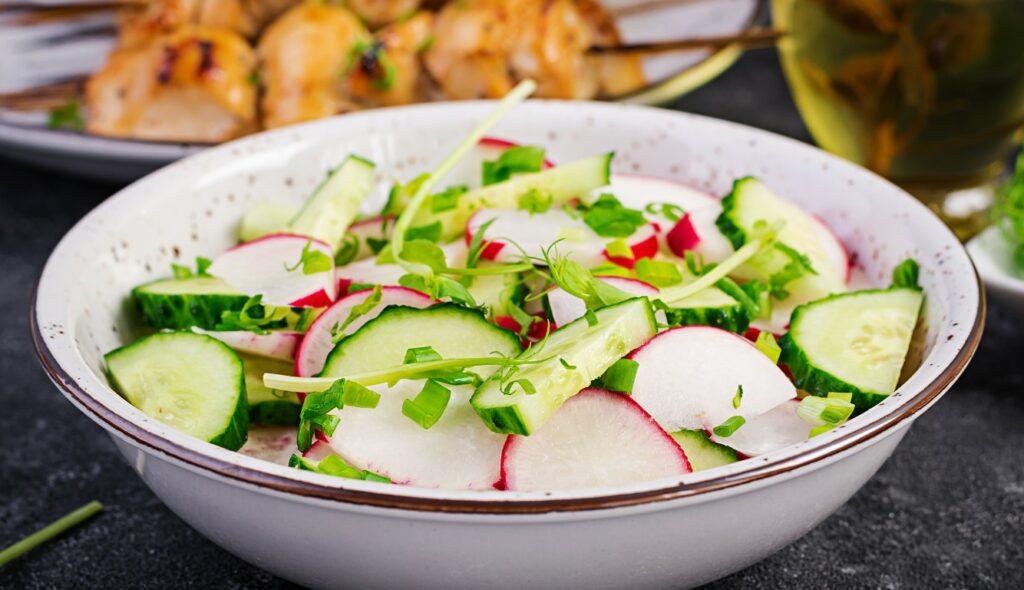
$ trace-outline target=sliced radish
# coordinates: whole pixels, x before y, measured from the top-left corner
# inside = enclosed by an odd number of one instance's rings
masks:
[[[290,361],[294,359],[296,347],[302,336],[299,332],[291,331],[270,331],[264,334],[247,331],[208,331],[193,327],[194,332],[208,335],[219,340],[235,350],[268,358]]]
[[[394,482],[426,487],[452,489],[492,489],[499,476],[500,459],[505,437],[488,430],[469,403],[472,387],[452,387],[452,396],[442,418],[426,431],[402,413],[403,400],[415,397],[423,385],[423,381],[400,381],[395,387],[377,386],[371,388],[381,394],[380,403],[373,409],[347,407],[337,413],[342,422],[329,441],[331,449],[352,465],[389,477]]]
[[[654,222],[639,229],[632,235],[626,241],[632,253],[632,258],[611,256],[606,249],[603,253],[608,260],[620,266],[627,268],[633,268],[637,260],[644,258],[653,258],[659,251],[658,230],[659,226]]]
[[[237,290],[251,296],[261,295],[264,304],[306,307],[326,307],[335,297],[337,289],[333,259],[334,253],[330,245],[324,242],[295,234],[272,234],[237,246],[223,253],[214,260],[208,270],[211,275],[220,278]],[[300,261],[307,244],[310,250],[323,254],[330,262],[329,269],[305,275]]]
[[[360,220],[352,224],[348,229],[348,233],[356,237],[358,246],[358,250],[354,260],[360,260],[375,255],[375,252],[369,247],[369,240],[389,240],[391,235],[391,229],[394,223],[394,217],[390,216],[377,216]]]
[[[674,254],[681,257],[685,256],[687,251],[696,251],[701,241],[700,237],[693,224],[691,213],[686,213],[683,217],[678,220],[666,235],[666,244],[669,250]]]
[[[540,430],[529,436],[509,436],[502,453],[501,472],[505,489],[516,491],[556,491],[622,485],[682,475],[692,471],[686,455],[672,437],[668,434],[630,397],[595,388],[589,388],[570,398]]]
[[[303,457],[318,462],[331,455],[336,455],[328,442],[324,440],[315,440],[312,444],[303,454]]]
[[[339,287],[343,286],[347,289],[351,284],[392,285],[398,285],[399,278],[409,272],[396,263],[378,264],[374,258],[367,258],[339,267],[337,271]]]
[[[476,212],[468,221],[465,235],[466,243],[470,242],[481,226],[490,222],[485,235],[486,245],[481,254],[482,258],[503,262],[518,261],[524,254],[533,257],[543,257],[544,250],[558,241],[560,252],[583,264],[594,265],[601,261],[606,241],[599,236],[584,223],[560,209],[553,209],[546,212],[533,214],[524,210],[483,209]]]
[[[821,219],[816,216],[811,215],[812,225],[820,243],[822,256],[826,260],[836,276],[842,277],[845,282],[850,283],[852,265],[846,248],[829,226]]]
[[[639,365],[632,393],[633,399],[647,410],[666,430],[693,429],[711,430],[735,414],[749,420],[796,396],[794,385],[777,366],[743,337],[720,329],[702,326],[693,326],[673,329],[661,333],[630,355]],[[738,386],[742,386],[743,392],[738,408],[733,405]]]
[[[764,413],[749,420],[729,437],[722,437],[712,433],[711,437],[714,441],[731,447],[737,451],[749,456],[765,454],[808,439],[812,427],[797,415],[796,410],[800,402],[796,400],[789,400]]]
[[[583,301],[560,288],[556,288],[546,294],[547,308],[551,319],[555,326],[563,326],[574,320],[583,316],[586,312],[586,307]],[[597,277],[601,281],[631,294],[642,295],[654,295],[660,292],[657,288],[645,282],[635,279],[611,276],[613,277]]]
[[[353,307],[362,303],[372,294],[372,290],[364,290],[344,296],[321,314],[310,326],[295,355],[295,371],[298,376],[314,376],[320,372],[328,355],[334,346],[332,330],[335,326],[346,321]],[[394,305],[422,308],[430,306],[434,301],[426,295],[414,290],[398,286],[382,286],[381,291],[381,302],[370,311],[356,318],[345,328],[344,333],[349,334],[378,315],[384,308]]]
[[[719,262],[729,256],[733,250],[731,244],[718,230],[715,221],[721,212],[721,204],[720,199],[687,185],[664,179],[644,176],[623,174],[613,176],[610,186],[599,189],[594,193],[611,192],[627,207],[643,210],[651,203],[669,203],[681,207],[687,214],[690,228],[698,239],[695,246],[688,248],[699,254],[708,262]],[[666,240],[676,231],[674,238],[679,246],[680,232],[684,231],[684,227],[678,227],[678,222],[665,234]],[[677,255],[682,255],[672,248],[672,243],[668,241],[667,248]],[[689,236],[687,241],[693,242],[695,237]]]

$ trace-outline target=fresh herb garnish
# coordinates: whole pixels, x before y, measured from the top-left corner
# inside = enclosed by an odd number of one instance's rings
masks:
[[[632,390],[639,367],[639,364],[635,360],[623,358],[612,364],[595,382],[597,386],[611,391],[629,394]]]
[[[390,479],[367,470],[360,470],[350,465],[336,455],[329,455],[318,462],[293,454],[290,458],[288,463],[289,467],[337,477],[385,483],[391,483]]]
[[[41,529],[0,551],[0,567],[41,545],[53,539],[59,535],[83,522],[102,510],[103,506],[97,501],[92,501],[51,523]]]
[[[464,185],[458,185],[449,188],[441,192],[431,195],[430,200],[430,208],[433,213],[439,213],[457,208],[459,197],[468,191],[468,187]]]
[[[588,309],[583,316],[585,320],[589,327],[595,327],[599,322],[595,312],[591,309]]]
[[[387,91],[393,86],[396,76],[397,70],[382,42],[376,41],[372,42],[360,41],[352,46],[349,57],[349,61],[344,73],[348,73],[358,67],[359,71],[368,77],[375,88],[382,91]]]
[[[349,406],[364,408],[376,408],[381,395],[356,382],[345,379],[336,379],[325,390],[312,392],[307,394],[300,411],[300,422],[297,440],[297,448],[304,453],[311,445],[315,431],[319,431],[331,437],[340,420],[329,412]]]
[[[673,286],[682,282],[683,277],[679,269],[675,264],[665,261],[657,261],[647,258],[637,259],[634,270],[638,279],[659,288]]]
[[[292,266],[285,265],[286,271],[293,271],[301,268],[302,274],[307,275],[330,271],[333,266],[333,262],[330,256],[321,251],[312,249],[313,240],[308,240],[304,246],[301,252],[299,260]]]
[[[685,210],[677,205],[665,202],[655,202],[646,204],[644,209],[647,213],[665,218],[672,222],[676,222],[683,218],[686,214]]]
[[[810,395],[801,400],[797,408],[797,415],[813,427],[810,436],[812,437],[832,429],[846,421],[855,412],[855,406],[852,402],[852,394],[844,393],[829,393],[828,397],[821,397]]]
[[[903,261],[893,269],[891,288],[912,288],[916,289],[920,288],[919,284],[920,268],[917,262],[913,258],[908,258]]]
[[[60,106],[52,108],[48,113],[47,126],[52,129],[60,129],[81,132],[85,130],[85,119],[82,113],[82,106],[80,102],[76,100],[72,100]]]
[[[405,354],[403,364],[420,363],[430,361],[442,360],[441,356],[432,346],[422,346],[408,349]]]
[[[718,436],[723,437],[728,437],[735,433],[735,432],[747,422],[744,417],[736,415],[729,418],[719,425],[713,428],[713,433]]]
[[[732,400],[732,405],[735,409],[739,409],[742,401],[743,393],[743,387],[740,383],[737,387],[736,391]]]
[[[343,237],[334,258],[335,266],[343,266],[353,261],[359,253],[359,241],[357,235],[350,233],[346,233]]]
[[[482,184],[485,186],[505,181],[511,178],[514,174],[538,172],[543,168],[545,152],[542,148],[534,146],[515,146],[504,150],[496,160],[483,162],[482,169]]]
[[[760,331],[755,342],[755,347],[769,358],[773,363],[777,364],[782,352],[780,347],[777,343],[774,335],[766,331]]]
[[[567,370],[575,370],[576,366],[571,364],[563,358],[559,356],[559,361],[562,366]]]
[[[451,391],[434,379],[428,379],[421,390],[415,398],[404,400],[402,406],[402,414],[409,418],[423,429],[430,429],[442,416],[450,400]]]
[[[195,277],[209,277],[208,269],[212,263],[210,259],[203,257],[197,257],[195,260],[195,271],[186,266],[173,263],[171,264],[173,277],[180,280]]]
[[[804,276],[817,274],[808,257],[794,249],[780,242],[776,242],[774,246],[775,250],[785,255],[788,259],[786,264],[769,278],[768,284],[772,297],[781,300],[788,298],[789,294],[785,287],[790,283]]]
[[[647,223],[641,211],[628,208],[622,205],[620,201],[611,194],[604,193],[586,207],[583,216],[584,223],[600,236],[622,238],[631,236],[641,227]]]
[[[566,257],[553,256],[552,251],[555,245],[543,250],[543,257],[552,281],[566,292],[584,301],[588,309],[594,309],[621,302],[634,297],[630,294],[595,278],[592,273],[580,264]]]
[[[608,243],[605,249],[609,257],[629,260],[633,260],[635,256],[632,249],[624,239],[617,239]]]
[[[543,213],[549,210],[553,203],[553,196],[548,192],[543,192],[536,188],[532,188],[518,197],[517,202],[518,209],[524,210],[532,215]]]
[[[343,322],[336,324],[330,330],[332,341],[336,344],[344,337],[346,328],[351,325],[354,321],[370,312],[378,306],[382,300],[382,289],[380,285],[374,285],[370,294],[361,302],[355,305],[349,310],[349,314]]]
[[[436,243],[440,240],[442,228],[440,220],[430,224],[409,228],[406,232],[405,236],[406,240],[424,240]]]
[[[306,316],[309,312],[303,307],[298,312],[288,307],[262,305],[262,295],[258,294],[249,298],[238,311],[224,311],[218,323],[215,327],[215,331],[250,331],[264,334],[267,330],[288,327],[289,323],[293,322],[297,324],[306,320]]]

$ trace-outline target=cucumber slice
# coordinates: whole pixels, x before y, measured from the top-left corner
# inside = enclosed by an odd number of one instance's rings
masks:
[[[291,426],[298,426],[301,404],[296,393],[275,391],[266,387],[263,383],[263,373],[293,374],[294,363],[246,354],[239,354],[243,362],[250,423],[255,424]]]
[[[187,332],[154,334],[105,354],[105,359],[112,385],[126,400],[149,416],[197,438],[231,450],[238,450],[246,442],[248,426],[246,387],[242,360],[228,346],[209,336]]]
[[[416,227],[440,222],[442,229],[440,242],[448,242],[465,232],[466,223],[475,211],[482,208],[517,209],[519,197],[531,190],[541,191],[552,198],[552,207],[558,207],[574,198],[581,197],[593,190],[609,183],[612,152],[587,158],[535,173],[518,175],[508,180],[470,191],[460,196],[455,208],[435,213],[427,206],[418,211],[412,226]]]
[[[764,183],[754,177],[747,177],[736,180],[731,191],[722,201],[723,210],[715,223],[736,249],[746,243],[755,224],[761,220],[772,226],[779,222],[785,222],[778,234],[778,241],[808,257],[817,274],[807,275],[793,281],[787,287],[791,297],[800,302],[812,301],[836,293],[846,292],[845,276],[839,276],[829,252],[821,242],[820,224],[798,207],[773,193]],[[790,258],[780,250],[760,256],[737,269],[735,275],[740,278],[766,280],[790,262]]]
[[[736,451],[727,446],[711,441],[703,430],[688,430],[684,429],[670,434],[683,450],[687,457],[693,471],[700,471],[737,462],[738,458]]]
[[[375,164],[356,155],[350,155],[318,186],[289,224],[289,232],[308,236],[324,241],[337,250],[347,229],[357,217],[362,202],[373,186]]]
[[[518,388],[511,394],[502,393],[499,382],[492,379],[481,384],[470,401],[489,428],[500,433],[528,435],[540,428],[565,401],[585,388],[616,361],[657,334],[657,326],[651,305],[646,298],[634,298],[596,311],[597,325],[590,326],[586,317],[578,319],[555,331],[542,346],[531,348],[520,356],[526,358],[547,358],[546,362],[522,366],[513,379],[528,379],[535,387],[537,393],[527,394]]]
[[[220,321],[223,311],[239,311],[249,298],[245,295],[233,289],[220,279],[209,277],[192,277],[184,279],[163,279],[140,285],[132,290],[132,296],[141,310],[143,317],[150,326],[159,329],[186,329],[193,326],[212,331]]]
[[[238,238],[240,242],[248,242],[270,234],[285,232],[289,221],[295,217],[297,209],[293,206],[275,202],[259,202],[250,207],[243,216],[238,231]]]
[[[908,351],[924,298],[921,290],[910,288],[863,291],[833,296],[797,307],[791,317],[790,330],[780,341],[782,351],[780,362],[788,366],[798,387],[814,395],[824,396],[831,392],[853,393],[853,402],[860,412],[876,404],[894,391]]]
[[[495,351],[507,356],[519,354],[520,348],[517,335],[489,323],[481,312],[454,304],[440,304],[424,309],[401,306],[386,307],[379,315],[339,342],[328,355],[321,376],[342,376],[393,367],[403,364],[406,351],[414,347],[430,346],[444,358],[474,357],[487,356]]]
[[[715,287],[711,287],[672,304],[670,311],[666,312],[668,323],[675,326],[700,325],[711,326],[737,333],[742,333],[746,331],[749,325],[749,318],[745,309],[736,299]]]

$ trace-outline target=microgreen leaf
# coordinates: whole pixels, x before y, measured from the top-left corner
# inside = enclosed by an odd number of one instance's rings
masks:
[[[459,197],[468,191],[468,187],[464,185],[458,185],[450,187],[443,191],[430,196],[430,208],[433,213],[439,213],[457,208]]]
[[[659,288],[666,287],[678,284],[682,282],[683,278],[679,269],[675,264],[665,261],[657,261],[647,258],[637,259],[634,270],[638,279]]]
[[[328,255],[318,250],[312,250],[312,240],[308,240],[301,251],[300,258],[294,265],[290,266],[286,264],[285,269],[289,271],[293,271],[301,267],[302,274],[307,275],[330,271],[333,267],[333,261]]]
[[[406,232],[405,236],[406,240],[425,240],[431,242],[437,243],[440,239],[442,228],[440,220],[429,224],[410,228]]]
[[[631,236],[639,228],[647,223],[642,212],[624,207],[613,195],[606,193],[599,196],[596,201],[587,206],[582,219],[594,232],[603,237],[617,237],[622,238]]]
[[[920,268],[917,262],[911,258],[907,258],[899,264],[893,270],[891,287],[896,288],[920,288],[919,283]]]
[[[343,237],[341,242],[335,255],[334,261],[336,266],[343,266],[353,261],[359,253],[359,238],[354,234],[350,233],[346,233]],[[368,241],[372,238],[367,238]]]
[[[482,184],[485,186],[508,180],[515,174],[537,172],[543,168],[545,152],[542,148],[534,146],[514,146],[503,151],[496,160],[483,162],[482,169]]]
[[[351,307],[345,320],[331,328],[332,342],[337,343],[345,334],[345,329],[353,323],[354,321],[370,312],[380,304],[382,300],[382,289],[380,285],[376,285],[372,288],[372,292],[361,302]]]

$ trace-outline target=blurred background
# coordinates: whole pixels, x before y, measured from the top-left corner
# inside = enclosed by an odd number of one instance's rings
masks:
[[[53,392],[32,356],[25,311],[45,256],[76,220],[130,180],[203,148],[260,130],[347,112],[426,101],[500,96],[524,76],[539,80],[539,96],[639,102],[736,121],[816,144],[899,183],[935,211],[965,240],[980,233],[970,247],[993,296],[985,341],[955,393],[921,419],[888,464],[850,503],[813,532],[771,559],[715,584],[719,587],[1020,587],[1024,466],[1021,462],[1024,376],[1005,369],[1019,363],[1017,305],[1024,309],[1024,177],[1011,171],[1024,116],[1024,0],[461,0],[453,2],[406,0],[176,0],[89,2],[7,0],[0,2],[0,265],[0,306],[15,312],[0,341],[0,372],[9,384],[0,424],[0,472],[8,485],[0,486],[0,544],[93,497],[104,497],[109,509],[95,522],[0,570],[0,587],[40,588],[68,587],[168,587],[168,571],[180,587],[290,587],[205,541],[160,504],[114,453],[106,436]]]

